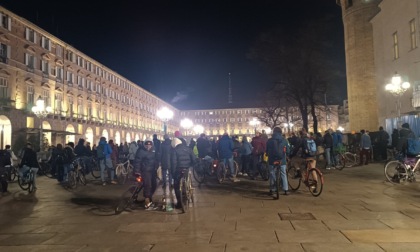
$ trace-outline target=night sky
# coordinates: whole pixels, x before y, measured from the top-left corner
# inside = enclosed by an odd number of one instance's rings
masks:
[[[207,109],[228,107],[228,85],[230,72],[234,107],[250,107],[258,94],[270,88],[274,82],[259,62],[247,58],[247,54],[260,33],[276,27],[299,27],[302,22],[309,22],[331,16],[334,23],[331,31],[334,48],[330,53],[336,62],[336,70],[342,74],[334,83],[341,90],[340,94],[328,99],[340,102],[346,95],[344,42],[340,7],[336,5],[335,0],[210,0],[184,0],[114,1],[74,0],[70,1],[44,0],[0,0],[0,5],[30,21],[147,90],[180,109]]]

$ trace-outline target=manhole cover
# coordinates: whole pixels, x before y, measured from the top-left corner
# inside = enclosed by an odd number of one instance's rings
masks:
[[[281,220],[315,220],[316,218],[310,213],[279,213]]]

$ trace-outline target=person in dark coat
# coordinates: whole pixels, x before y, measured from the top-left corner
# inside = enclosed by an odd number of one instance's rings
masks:
[[[171,169],[171,155],[172,149],[171,144],[171,140],[168,135],[164,135],[164,140],[161,145],[161,150],[160,157],[162,173],[163,181],[163,188],[167,188],[166,187],[167,184],[172,185],[172,173],[170,167]]]
[[[234,144],[232,140],[226,132],[219,141],[218,146],[218,151],[219,157],[221,162],[223,162],[228,165],[230,169],[231,175],[230,179],[234,182],[239,182],[239,179],[236,178],[235,169],[233,160],[233,156]]]
[[[188,172],[188,169],[194,165],[196,161],[195,155],[193,153],[192,149],[187,146],[183,144],[181,140],[177,138],[174,138],[171,144],[174,149],[171,156],[171,167],[174,180],[174,188],[177,201],[175,208],[181,208],[180,183],[183,174],[182,171],[187,170],[183,172]]]
[[[141,171],[143,179],[144,186],[145,208],[147,210],[156,208],[153,203],[152,198],[157,186],[157,181],[156,183],[157,176],[156,171],[156,167],[158,167],[158,161],[156,153],[153,147],[153,142],[149,140],[144,142],[144,148],[138,148],[135,157],[135,161],[136,169]]]
[[[211,155],[212,150],[211,152],[212,146],[210,141],[209,141],[204,133],[202,133],[198,139],[197,138],[197,143],[198,156],[199,158],[203,158],[208,155]]]
[[[37,186],[36,181],[37,173],[40,167],[37,159],[37,155],[35,151],[32,148],[32,144],[28,142],[24,151],[23,157],[19,166],[19,174],[22,178],[24,174],[31,169],[32,169],[34,175],[33,182],[34,190],[37,190]]]

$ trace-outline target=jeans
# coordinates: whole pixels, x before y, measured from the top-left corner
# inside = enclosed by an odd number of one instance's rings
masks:
[[[37,188],[36,183],[36,177],[38,176],[36,176],[39,169],[40,168],[34,167],[30,167],[25,165],[19,169],[19,176],[22,178],[24,178],[24,173],[25,175],[27,171],[28,172],[31,169],[33,172],[33,182],[34,188]]]
[[[325,153],[325,157],[327,162],[327,166],[330,167],[332,166],[331,152],[331,148],[325,148],[324,153]]]
[[[110,170],[111,181],[112,180],[114,180],[115,172],[115,170],[113,168],[112,162],[110,158],[107,158],[99,160],[101,172],[101,181],[104,182],[105,182],[105,174],[104,176],[105,169]]]
[[[275,192],[277,191],[276,186],[276,170],[277,170],[274,165],[269,165],[269,183],[270,191]],[[281,165],[280,168],[280,175],[282,182],[282,190],[284,191],[288,191],[288,183],[286,171],[286,165]]]
[[[235,171],[233,157],[229,158],[225,158],[224,157],[223,162],[225,165],[226,167],[226,163],[228,164],[230,171],[231,177],[235,177],[236,176]]]

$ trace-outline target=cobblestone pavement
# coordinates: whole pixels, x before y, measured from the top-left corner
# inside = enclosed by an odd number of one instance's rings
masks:
[[[140,206],[115,216],[113,210],[116,200],[129,186],[111,185],[103,186],[97,181],[91,180],[88,185],[72,190],[66,190],[54,180],[44,177],[39,177],[38,184],[39,189],[32,196],[21,190],[15,182],[10,185],[11,195],[0,197],[0,251],[194,251],[378,251],[420,251],[420,190],[418,183],[396,186],[384,181],[383,164],[371,164],[366,166],[338,170],[323,171],[325,176],[325,187],[320,197],[314,197],[303,187],[287,196],[281,196],[279,200],[275,200],[267,194],[268,186],[266,181],[252,181],[242,177],[239,183],[226,182],[220,186],[214,179],[199,187],[195,184],[195,202],[188,213],[182,215],[177,209],[172,212],[154,211],[146,211]],[[163,193],[160,188],[153,199],[158,203]]]

